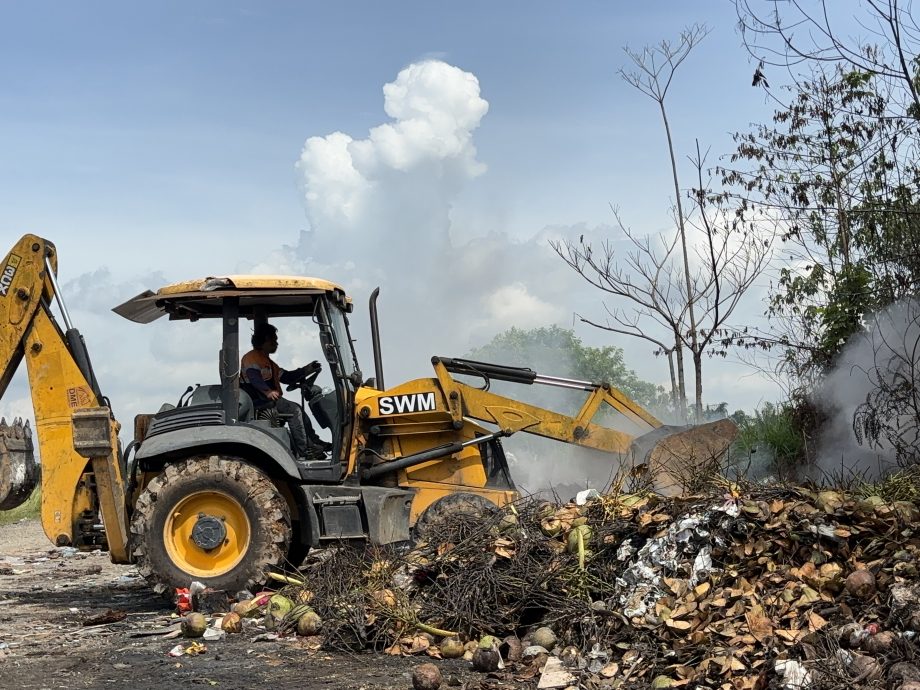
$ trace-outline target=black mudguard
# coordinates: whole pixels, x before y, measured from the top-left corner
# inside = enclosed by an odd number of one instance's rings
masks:
[[[180,429],[158,434],[144,440],[138,449],[135,456],[141,467],[154,466],[173,459],[201,453],[223,453],[247,460],[258,466],[271,477],[299,483],[303,480],[292,457],[274,435],[256,427],[240,424],[228,426],[206,426]]]

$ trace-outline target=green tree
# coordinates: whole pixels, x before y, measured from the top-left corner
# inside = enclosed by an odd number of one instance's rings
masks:
[[[742,208],[758,208],[763,216],[778,220],[781,226],[781,262],[769,305],[774,330],[759,343],[780,346],[785,350],[783,365],[798,385],[810,388],[834,363],[847,340],[862,329],[865,315],[915,290],[920,276],[920,222],[917,193],[920,171],[912,160],[918,141],[916,120],[887,117],[891,109],[890,94],[874,74],[837,67],[834,71],[815,70],[809,79],[800,79],[793,89],[791,102],[775,112],[772,124],[759,126],[751,132],[736,135],[737,148],[722,176],[743,200]]]

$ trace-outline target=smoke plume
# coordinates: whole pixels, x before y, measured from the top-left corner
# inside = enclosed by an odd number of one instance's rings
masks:
[[[906,300],[890,306],[867,319],[865,332],[852,337],[841,354],[838,364],[824,382],[819,394],[822,406],[831,417],[819,441],[818,470],[832,477],[856,474],[876,479],[896,467],[897,460],[894,446],[882,436],[876,444],[866,437],[857,413],[869,399],[881,413],[877,421],[894,429],[900,429],[908,442],[915,441],[915,430],[918,422],[917,409],[907,405],[913,398],[916,402],[920,348],[920,305],[914,300]],[[861,444],[856,432],[863,438]]]

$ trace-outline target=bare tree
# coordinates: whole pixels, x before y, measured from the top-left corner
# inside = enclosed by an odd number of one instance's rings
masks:
[[[618,210],[613,208],[614,216],[621,231],[632,246],[627,252],[618,252],[610,241],[606,240],[597,248],[580,238],[578,242],[567,240],[550,242],[553,248],[567,264],[580,274],[587,282],[612,297],[631,303],[630,310],[604,303],[608,319],[602,322],[577,314],[582,322],[612,332],[642,339],[655,345],[658,353],[668,356],[671,382],[671,398],[677,412],[683,415],[686,409],[683,362],[680,352],[682,326],[686,309],[686,303],[678,286],[682,277],[675,264],[674,257],[678,235],[668,238],[661,236],[654,238],[638,235],[625,225]],[[678,353],[676,373],[674,353]]]
[[[762,235],[761,225],[748,221],[737,211],[724,206],[725,196],[710,193],[703,172],[705,161],[697,146],[697,155],[692,160],[697,172],[698,187],[690,193],[692,210],[685,220],[685,230],[693,235],[693,274],[677,253],[680,231],[653,237],[639,235],[625,226],[619,213],[614,210],[619,227],[632,246],[628,252],[617,252],[611,242],[605,241],[598,250],[583,240],[553,242],[552,246],[562,259],[593,286],[630,307],[604,305],[608,317],[603,322],[578,314],[580,321],[609,331],[645,340],[657,346],[657,353],[669,355],[673,399],[681,410],[686,410],[685,390],[681,388],[682,367],[675,373],[672,355],[684,347],[691,352],[696,380],[694,403],[696,421],[702,417],[703,359],[706,354],[725,354],[727,325],[745,293],[751,288],[767,263],[771,238]],[[691,303],[696,309],[696,331],[686,330],[686,317]]]
[[[696,328],[681,336],[692,355],[696,385],[695,394],[696,417],[699,422],[702,410],[702,362],[704,354],[714,349],[719,354],[726,354],[721,334],[726,328],[741,300],[764,270],[769,258],[773,236],[765,234],[765,224],[746,220],[742,209],[730,209],[725,206],[726,195],[710,193],[711,180],[704,179],[705,156],[696,141],[696,155],[690,159],[696,171],[697,185],[690,194],[696,211],[687,218],[687,225],[696,230],[702,242],[697,251],[701,268],[700,277],[696,282],[696,292],[689,292],[689,309],[694,309],[697,315]]]
[[[683,263],[686,313],[688,318],[692,344],[697,345],[697,327],[689,266],[689,255],[686,234],[686,220],[682,202],[675,148],[665,103],[667,95],[677,70],[686,59],[694,47],[702,41],[710,30],[705,25],[693,25],[681,32],[676,44],[663,40],[655,47],[647,46],[640,51],[634,51],[627,47],[624,49],[634,66],[632,71],[621,69],[618,74],[629,84],[656,102],[662,118],[669,154],[674,192],[675,213],[679,234]],[[678,383],[682,404],[686,405],[686,390],[683,366],[682,338],[678,337],[675,343],[678,373]],[[697,405],[696,414],[698,420],[701,414],[701,407]],[[697,389],[702,385],[698,380]]]
[[[853,5],[835,0],[787,0],[781,4],[773,0],[735,0],[739,28],[745,45],[752,56],[767,66],[778,66],[788,70],[795,76],[796,66],[802,63],[841,63],[846,67],[883,78],[899,88],[905,97],[901,103],[903,109],[893,116],[920,117],[920,94],[918,90],[916,55],[920,52],[920,28],[913,16],[911,3],[897,0],[863,0],[858,4],[862,12],[855,14]]]

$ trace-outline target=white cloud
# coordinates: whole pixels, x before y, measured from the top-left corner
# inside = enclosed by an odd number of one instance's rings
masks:
[[[485,166],[477,160],[472,134],[488,110],[488,103],[481,97],[477,77],[438,60],[431,60],[406,66],[393,82],[384,85],[384,111],[395,120],[371,128],[365,139],[355,139],[341,132],[307,138],[297,166],[303,183],[307,216],[324,249],[332,250],[329,239],[360,236],[363,245],[351,249],[372,257],[385,239],[389,244],[405,237],[414,241],[446,235],[449,225],[449,199],[454,198],[464,182],[484,172]],[[408,242],[404,246],[411,250],[414,245]]]
[[[513,326],[523,329],[535,328],[558,322],[565,318],[566,314],[563,306],[559,304],[552,304],[533,295],[522,282],[516,282],[510,285],[503,286],[485,296],[483,300],[488,320],[483,325],[496,333]]]

